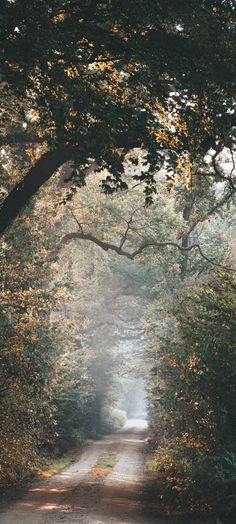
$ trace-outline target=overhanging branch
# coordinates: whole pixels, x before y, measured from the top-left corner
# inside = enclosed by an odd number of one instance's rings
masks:
[[[111,243],[103,241],[100,239],[89,233],[85,233],[82,231],[75,232],[69,233],[63,236],[59,244],[56,249],[52,254],[54,256],[57,254],[61,246],[66,244],[75,239],[86,240],[91,242],[97,245],[105,251],[109,250],[115,252],[118,256],[123,256],[131,260],[133,260],[140,255],[147,249],[151,247],[161,248],[166,247],[172,247],[177,249],[183,253],[185,252],[189,252],[193,250],[197,250],[201,256],[205,260],[212,265],[228,271],[236,272],[236,269],[225,266],[213,260],[206,255],[199,244],[195,243],[187,247],[184,247],[175,242],[169,241],[166,242],[150,241],[143,242],[135,251],[131,252],[124,250],[122,246],[117,246]]]

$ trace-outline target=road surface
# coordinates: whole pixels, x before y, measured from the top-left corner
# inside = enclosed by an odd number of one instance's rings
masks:
[[[130,420],[120,432],[88,445],[79,459],[61,472],[48,479],[33,484],[22,498],[0,513],[0,524],[174,524],[174,520],[170,519],[155,518],[149,515],[142,503],[142,491],[145,484],[145,476],[144,459],[142,451],[145,435],[145,421]],[[105,456],[115,456],[114,467],[108,475],[96,473],[94,466]]]

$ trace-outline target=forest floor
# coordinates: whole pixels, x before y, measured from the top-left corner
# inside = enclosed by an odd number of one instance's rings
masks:
[[[138,420],[130,420],[121,431],[88,445],[84,450],[79,459],[59,473],[47,479],[33,483],[21,499],[0,512],[0,524],[179,524],[186,523],[185,519],[164,518],[151,512],[143,495],[147,481],[145,469],[143,449],[145,436],[145,422]]]

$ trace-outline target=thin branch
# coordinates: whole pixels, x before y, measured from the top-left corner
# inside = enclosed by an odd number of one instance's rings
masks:
[[[74,213],[72,209],[70,207],[70,210],[71,214],[78,226],[82,234],[83,233],[84,233],[82,226],[82,225],[77,218]]]
[[[230,174],[230,176],[231,180],[236,167],[235,165],[235,161],[234,154],[231,148],[230,151],[232,162],[232,168]]]
[[[157,242],[153,241],[155,242],[149,242],[145,243],[138,248],[132,255],[132,259],[133,259],[137,256],[142,253],[142,251],[148,248],[149,247],[168,247],[168,246],[176,248],[182,252],[188,252],[192,250],[193,249],[197,249],[199,252],[202,258],[203,258],[208,262],[214,266],[222,268],[222,269],[231,271],[236,272],[236,269],[231,268],[223,265],[214,261],[208,257],[205,253],[204,254],[200,245],[196,243],[186,247],[184,247],[174,242]]]
[[[127,225],[126,229],[120,243],[120,246],[118,247],[122,248],[127,239],[127,237],[128,233],[131,228],[131,223],[132,225],[133,218],[135,214],[140,208],[138,208],[133,211],[129,220],[125,222],[127,223]]]

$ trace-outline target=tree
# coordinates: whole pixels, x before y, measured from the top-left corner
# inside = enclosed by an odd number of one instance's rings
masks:
[[[148,391],[151,446],[153,450],[152,461],[153,469],[156,473],[155,493],[164,503],[164,508],[172,507],[182,512],[216,512],[222,517],[234,512],[235,447],[232,432],[232,421],[235,415],[231,402],[235,388],[234,314],[235,304],[234,296],[235,280],[231,273],[213,273],[211,267],[201,258],[190,252],[183,272],[182,255],[171,251],[165,252],[165,265],[158,253],[147,256],[148,265],[156,267],[155,293],[146,316],[146,336],[148,340],[146,358],[149,363]],[[197,239],[205,252],[210,253],[214,260],[225,260],[229,266],[234,265],[235,214],[233,210],[229,211],[227,202],[221,192],[211,191],[202,197],[200,184],[192,196],[189,216],[182,217],[186,201],[186,188],[181,185],[174,187],[175,203],[174,210],[183,219],[178,222],[177,234],[187,236],[191,246]],[[225,395],[218,394],[224,390]]]
[[[40,449],[47,446],[55,437],[55,406],[53,402],[55,366],[60,350],[57,341],[57,330],[54,324],[50,322],[50,312],[53,307],[53,294],[49,292],[48,285],[49,269],[44,266],[42,262],[43,243],[37,229],[33,232],[26,218],[16,220],[12,236],[8,235],[7,241],[1,247],[1,297],[0,318],[1,348],[0,365],[0,387],[1,406],[0,411],[1,427],[0,484],[17,481],[23,477],[29,475],[39,467],[40,461]]]
[[[194,175],[204,156],[212,146],[217,154],[226,146],[232,149],[234,123],[233,102],[235,67],[235,49],[233,37],[234,7],[231,0],[221,3],[216,0],[148,1],[126,2],[122,0],[73,2],[71,0],[47,2],[43,0],[16,0],[12,2],[4,0],[1,15],[2,61],[1,100],[3,115],[3,144],[15,148],[34,143],[39,157],[30,169],[24,166],[22,180],[12,190],[2,205],[0,212],[0,232],[4,231],[25,204],[64,162],[73,161],[72,180],[76,186],[84,183],[84,170],[92,158],[96,161],[97,169],[108,165],[110,173],[103,185],[108,192],[128,187],[122,176],[124,171],[123,160],[128,149],[139,146],[145,151],[149,170],[138,177],[146,181],[146,199],[150,202],[155,186],[153,173],[166,162],[172,178],[180,163],[185,164],[184,175],[187,176],[190,167]],[[213,176],[220,175],[213,168]]]
[[[210,276],[210,280],[184,298],[181,309],[171,308],[169,315],[173,314],[172,324],[169,320],[169,328],[156,345],[156,358],[152,370],[153,415],[157,417],[154,429],[158,419],[162,428],[164,422],[165,438],[156,449],[156,459],[157,477],[163,481],[162,488],[165,498],[186,511],[201,512],[213,511],[222,517],[235,514],[235,407],[234,403],[235,387],[235,279],[224,274]]]

